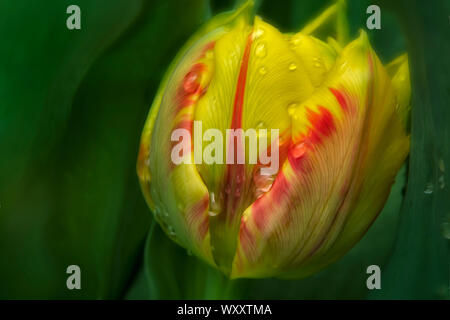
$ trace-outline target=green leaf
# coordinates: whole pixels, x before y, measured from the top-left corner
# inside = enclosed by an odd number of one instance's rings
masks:
[[[2,153],[0,165],[0,250],[4,263],[0,264],[0,297],[15,298],[119,298],[123,295],[139,260],[151,217],[140,192],[135,171],[139,137],[152,96],[175,50],[193,31],[205,17],[208,7],[205,0],[187,1],[94,1],[57,1],[41,3],[11,1],[1,2],[2,12],[8,12],[6,21],[2,20],[2,38],[6,49],[1,52],[0,95],[2,102],[0,109],[0,149]],[[66,7],[70,4],[80,5],[82,15],[82,30],[70,31],[65,27]],[[72,264],[80,265],[82,290],[69,291],[66,287],[66,267]],[[35,19],[36,11],[41,15]]]
[[[448,107],[450,104],[448,75],[450,71],[450,62],[448,58],[450,53],[450,20],[448,16],[450,5],[448,1],[425,2],[421,1],[398,1],[393,6],[406,34],[407,38],[412,84],[411,151],[409,165],[407,192],[401,214],[401,222],[398,232],[398,239],[392,259],[383,273],[382,290],[373,293],[372,297],[386,299],[450,299],[449,277],[450,255],[449,249],[450,201],[448,188],[450,160],[450,111]]]

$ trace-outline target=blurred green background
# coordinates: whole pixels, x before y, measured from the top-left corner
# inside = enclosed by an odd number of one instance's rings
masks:
[[[170,241],[153,221],[139,188],[135,167],[140,135],[149,107],[163,74],[174,56],[191,34],[212,15],[235,7],[241,1],[207,0],[1,0],[0,8],[0,298],[66,299],[83,298],[99,299],[260,298],[284,299],[327,298],[370,298],[374,299],[449,298],[450,180],[449,42],[450,36],[450,0],[348,1],[348,13],[352,37],[366,25],[368,5],[376,3],[381,7],[382,29],[369,31],[371,42],[383,62],[387,62],[406,50],[410,56],[413,91],[411,155],[398,177],[386,207],[366,236],[343,258],[322,272],[306,279],[291,281],[274,279],[229,281]],[[333,2],[319,0],[256,1],[258,14],[285,32],[295,31]],[[380,265],[382,272],[382,290],[370,291],[366,288],[366,267],[373,264]],[[81,290],[68,290],[66,268],[73,263],[81,267]],[[76,3],[81,9],[81,30],[68,30],[66,7]]]

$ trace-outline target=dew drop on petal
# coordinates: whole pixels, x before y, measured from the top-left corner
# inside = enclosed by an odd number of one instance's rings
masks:
[[[232,60],[232,62],[236,61],[237,59],[237,55],[235,51],[231,51],[229,55],[231,60]]]
[[[264,194],[270,190],[272,186],[275,179],[275,175],[265,175],[261,174],[261,169],[254,174],[253,180],[255,187],[254,194],[256,198],[259,198]]]
[[[266,126],[265,122],[263,121],[259,121],[256,126],[258,128],[265,128]]]
[[[297,69],[297,65],[295,63],[291,63],[289,66],[289,70],[291,71],[295,71]]]
[[[212,50],[208,50],[205,55],[207,59],[212,59],[214,55],[214,54]]]
[[[210,192],[209,210],[209,215],[212,216],[216,216],[220,211],[220,206],[214,192]]]
[[[196,91],[199,87],[200,85],[197,80],[198,80],[198,76],[199,76],[197,71],[189,71],[191,72],[187,73],[184,79],[183,84],[183,89],[188,93],[192,93]]]
[[[265,43],[259,43],[255,48],[255,54],[258,58],[262,58],[266,56],[267,55],[267,51]]]
[[[293,49],[295,49],[298,44],[300,43],[300,39],[297,38],[293,38],[290,42],[290,47]]]
[[[263,66],[259,68],[259,72],[262,76],[263,75],[267,74],[267,68]]]
[[[287,110],[288,112],[288,114],[292,116],[294,114],[295,110],[298,106],[298,104],[296,103],[292,103],[290,104],[289,105]]]
[[[292,148],[291,153],[294,158],[298,158],[302,157],[305,153],[306,152],[306,148],[304,144],[305,143],[299,143]]]
[[[208,214],[210,217],[214,217],[218,215],[218,212],[213,211],[209,211]]]
[[[262,35],[263,37],[264,31],[262,28],[259,28],[255,30],[252,35],[253,39],[254,40],[255,40],[261,37]]]

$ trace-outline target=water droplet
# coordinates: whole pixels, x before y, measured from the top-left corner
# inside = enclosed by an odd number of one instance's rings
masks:
[[[298,106],[298,104],[296,103],[292,103],[290,104],[289,105],[287,110],[288,112],[288,114],[292,116],[294,114],[295,110]]]
[[[291,63],[289,66],[289,70],[292,71],[296,70],[297,69],[297,65],[295,63]]]
[[[290,42],[290,46],[293,50],[300,42],[300,39],[297,38],[293,38]]]
[[[238,60],[237,59],[237,55],[235,51],[231,51],[230,54],[230,59],[234,61]]]
[[[259,38],[264,34],[264,30],[262,28],[258,28],[253,32],[252,36],[253,40],[255,40]]]
[[[241,196],[241,188],[237,187],[235,190],[234,196],[237,198]]]
[[[207,59],[212,59],[214,55],[214,54],[212,50],[208,50],[205,55]]]
[[[258,128],[265,128],[266,126],[265,122],[263,121],[259,121],[256,126]]]
[[[267,68],[263,66],[259,68],[259,72],[262,76],[263,75],[267,74]]]
[[[218,212],[212,211],[208,211],[208,215],[211,217],[214,217],[218,215]]]
[[[263,175],[259,169],[255,175],[254,175],[253,179],[255,187],[255,189],[254,194],[256,198],[259,198],[264,194],[270,190],[272,186],[275,179],[275,175]]]
[[[188,250],[187,249],[187,254],[188,256],[192,256],[192,251]]]
[[[434,187],[432,183],[427,183],[425,187],[424,193],[427,194],[432,194],[434,190]]]
[[[214,192],[210,192],[209,210],[208,215],[209,213],[209,216],[213,217],[219,214],[220,210],[220,206],[216,198],[216,196]]]
[[[183,82],[183,86],[184,90],[188,93],[192,93],[196,91],[199,87],[200,85],[197,80],[198,80],[198,76],[199,76],[197,71],[189,71],[191,72],[187,73],[185,77]]]
[[[304,143],[300,143],[296,145],[291,149],[291,153],[293,157],[298,159],[304,155],[306,151],[306,147],[305,147]]]
[[[260,58],[262,58],[266,56],[267,54],[266,45],[263,43],[259,43],[255,48],[255,55]]]
[[[174,228],[172,226],[168,226],[167,229],[169,236],[173,236],[172,237],[176,236],[176,234]]]
[[[313,58],[314,64],[315,67],[318,68],[322,67],[322,63],[320,59],[318,58]]]

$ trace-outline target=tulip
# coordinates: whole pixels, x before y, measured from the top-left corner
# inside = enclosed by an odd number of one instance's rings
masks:
[[[234,12],[220,15],[212,19],[189,40],[170,67],[153,102],[142,135],[137,169],[143,193],[156,220],[171,239],[231,278],[304,277],[317,272],[343,255],[364,235],[383,207],[397,173],[409,152],[409,137],[407,124],[410,89],[407,57],[403,55],[385,68],[371,47],[367,35],[362,31],[354,41],[347,41],[341,3],[335,4],[296,34],[283,34],[270,24],[251,14],[252,3],[248,2]],[[183,139],[183,160],[193,160],[206,151],[207,144],[195,144],[206,137],[193,131],[195,122],[201,122],[203,131],[213,128],[224,135],[227,129],[278,129],[279,137],[268,134],[269,144],[277,146],[280,166],[273,174],[263,174],[261,170],[269,165],[260,160],[250,164],[248,153],[244,162],[212,163],[193,161],[172,162],[171,155],[178,142],[173,140],[173,130],[182,129],[192,134],[191,140]],[[321,40],[313,36],[317,29],[336,17],[338,22],[338,37]],[[232,150],[223,149],[225,156],[239,149],[250,151],[238,138]]]

